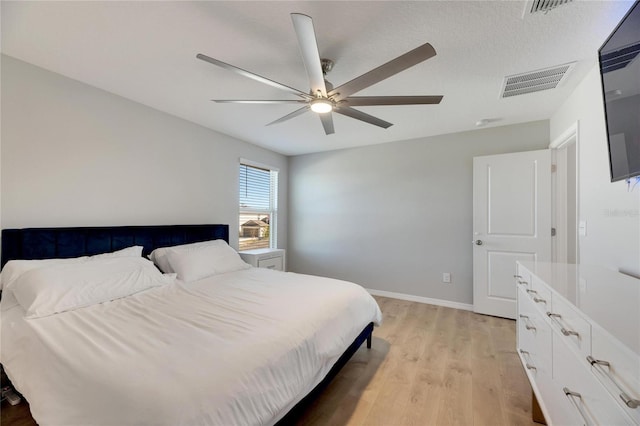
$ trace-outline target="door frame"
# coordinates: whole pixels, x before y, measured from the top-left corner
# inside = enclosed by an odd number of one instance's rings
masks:
[[[567,226],[568,215],[566,202],[562,202],[567,198],[567,179],[574,179],[575,195],[575,219],[575,240],[572,244],[575,248],[575,263],[579,263],[579,234],[578,229],[580,214],[579,194],[580,170],[579,164],[580,152],[580,142],[579,121],[576,121],[550,143],[549,148],[551,150],[553,171],[552,176],[552,227],[556,229],[556,235],[552,240],[552,260],[556,262],[567,263],[569,258],[568,254],[569,242],[567,237],[569,233]],[[570,145],[575,145],[575,176],[567,176],[566,161],[561,161],[566,158],[567,149]]]

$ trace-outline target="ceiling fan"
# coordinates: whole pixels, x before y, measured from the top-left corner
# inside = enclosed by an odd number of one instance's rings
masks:
[[[292,13],[291,16],[310,84],[310,92],[306,93],[240,68],[199,53],[197,58],[249,78],[298,96],[299,99],[265,100],[212,100],[219,103],[264,104],[301,104],[302,107],[266,125],[284,122],[310,110],[318,114],[327,135],[335,133],[331,111],[386,129],[393,124],[353,108],[355,106],[439,104],[443,96],[350,96],[360,91],[436,55],[434,48],[428,42],[336,88],[324,78],[333,66],[333,61],[320,58],[312,18],[304,14]]]

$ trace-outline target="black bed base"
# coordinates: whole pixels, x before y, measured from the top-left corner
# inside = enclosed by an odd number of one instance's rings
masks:
[[[300,401],[280,420],[276,424],[276,426],[283,426],[295,424],[302,414],[328,385],[359,348],[366,339],[367,344],[367,348],[371,349],[372,338],[372,334],[374,326],[373,322],[370,322],[336,362],[322,381],[308,394]]]

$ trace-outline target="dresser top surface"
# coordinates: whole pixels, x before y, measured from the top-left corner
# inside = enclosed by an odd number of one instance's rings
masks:
[[[545,283],[556,293],[573,305],[594,323],[606,331],[630,349],[640,356],[640,280],[600,266],[567,264],[547,262],[524,262],[518,262]]]

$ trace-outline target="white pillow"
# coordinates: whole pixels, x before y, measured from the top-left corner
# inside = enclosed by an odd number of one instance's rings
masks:
[[[175,275],[164,275],[156,269],[153,263],[141,257],[113,257],[78,263],[56,264],[33,269],[24,273],[16,279],[11,289],[17,301],[26,311],[25,317],[30,319],[43,317],[125,297],[153,287],[163,286],[175,281]]]
[[[187,282],[201,279],[213,275],[236,271],[251,268],[251,266],[243,261],[235,250],[229,246],[224,240],[214,240],[210,244],[173,249],[169,248],[166,253],[166,257],[173,271],[177,273],[179,279]]]
[[[6,263],[0,274],[0,290],[9,288],[10,284],[22,274],[30,270],[46,266],[51,266],[57,264],[81,263],[90,260],[115,257],[142,257],[143,246],[131,246],[123,249],[108,253],[100,254],[92,256],[86,256],[74,258],[31,260],[12,260]]]
[[[64,259],[23,260],[12,260],[7,262],[0,273],[0,286],[4,291],[8,290],[13,282],[22,274],[31,270],[47,266],[62,264],[80,263],[84,262],[88,259],[88,255],[83,257]]]
[[[175,273],[167,257],[170,250],[173,252],[184,250],[186,251],[195,249],[200,247],[204,247],[212,245],[216,246],[222,243],[226,245],[225,240],[211,240],[207,241],[166,247],[158,248],[152,251],[148,256],[158,267],[163,273]]]
[[[128,257],[142,257],[143,246],[132,246],[123,249],[112,252],[99,254],[95,255],[89,257],[89,260],[103,259],[105,258]]]

